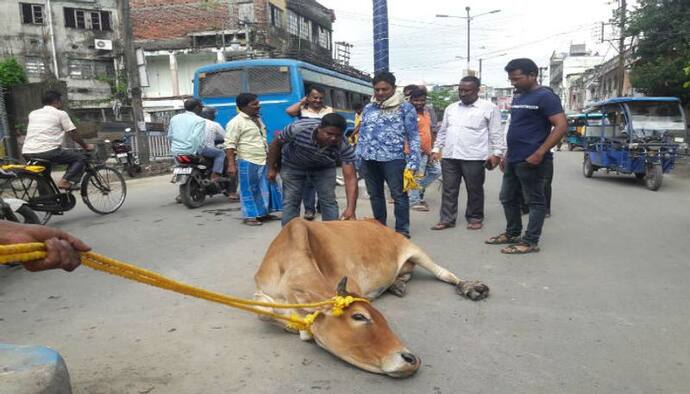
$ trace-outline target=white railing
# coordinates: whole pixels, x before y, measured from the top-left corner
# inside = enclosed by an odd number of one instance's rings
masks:
[[[164,160],[172,158],[169,142],[165,133],[159,132],[149,132],[147,133],[149,148],[149,158],[151,161]],[[132,147],[134,154],[138,156],[138,148],[136,138],[132,138]]]

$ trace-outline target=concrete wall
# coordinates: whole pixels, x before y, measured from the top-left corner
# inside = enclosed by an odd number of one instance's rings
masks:
[[[149,79],[149,87],[143,90],[145,98],[150,98],[173,97],[173,84],[170,66],[170,60],[168,55],[159,55],[157,56],[147,56],[147,71]],[[178,73],[179,96],[193,95],[193,78],[195,70],[204,65],[216,63],[217,57],[215,53],[211,52],[202,52],[190,54],[176,54]]]
[[[97,78],[81,79],[70,76],[69,64],[71,59],[96,60],[113,64],[113,60],[121,49],[119,44],[120,36],[119,31],[120,21],[117,9],[117,0],[71,1],[51,1],[51,11],[55,48],[55,56],[53,54],[48,25],[48,11],[45,0],[32,0],[27,3],[44,5],[43,24],[22,24],[20,1],[4,0],[0,2],[0,24],[3,28],[0,37],[3,44],[0,48],[0,58],[14,56],[21,63],[25,63],[28,57],[39,58],[43,60],[45,71],[44,75],[36,74],[30,75],[30,82],[38,82],[55,75],[55,61],[57,65],[57,77],[67,82],[67,88],[72,107],[109,107],[111,103],[103,101],[111,96],[110,84]],[[81,9],[109,11],[112,31],[97,31],[65,27],[64,7]],[[94,42],[95,38],[113,40],[113,51],[95,49]]]

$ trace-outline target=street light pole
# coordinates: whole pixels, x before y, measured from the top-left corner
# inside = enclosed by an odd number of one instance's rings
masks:
[[[490,11],[473,16],[470,15],[470,6],[465,7],[466,12],[466,16],[456,16],[444,14],[437,14],[436,17],[445,18],[455,18],[466,19],[467,23],[467,71],[469,74],[470,66],[470,25],[472,19],[484,15],[497,13],[501,11],[500,9]]]
[[[467,23],[467,72],[469,76],[470,64],[470,24],[471,20],[470,13],[470,8],[468,5],[465,9],[466,11],[467,17],[466,15]]]

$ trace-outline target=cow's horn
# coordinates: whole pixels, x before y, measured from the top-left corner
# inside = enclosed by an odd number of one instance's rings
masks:
[[[336,294],[339,296],[345,296],[349,294],[346,289],[348,280],[347,276],[344,276],[340,281],[337,286],[336,290]]]

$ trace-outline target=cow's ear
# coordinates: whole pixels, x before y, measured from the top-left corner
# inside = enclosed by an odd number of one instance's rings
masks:
[[[339,296],[346,296],[349,294],[346,289],[347,287],[347,283],[348,279],[345,275],[340,281],[337,286],[336,290],[336,294]]]

